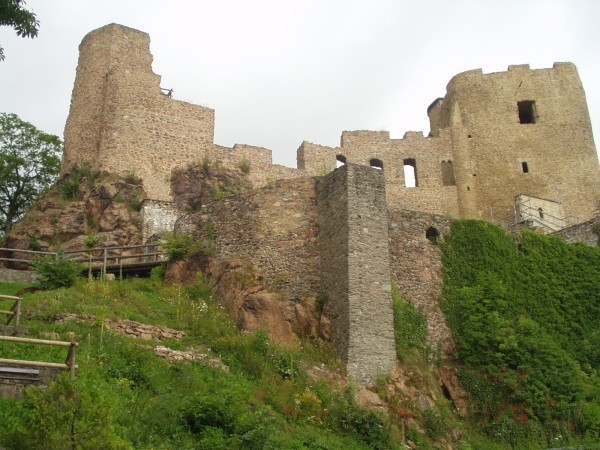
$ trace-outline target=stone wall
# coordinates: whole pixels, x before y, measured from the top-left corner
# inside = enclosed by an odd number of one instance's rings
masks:
[[[585,222],[571,226],[554,233],[554,235],[560,237],[568,243],[581,242],[591,246],[598,246],[600,242],[600,237],[598,234],[598,227],[600,227],[600,215],[598,215],[593,218]]]
[[[5,282],[17,282],[21,283],[30,284],[34,283],[37,278],[37,274],[33,271],[23,270],[17,270],[0,267],[0,281]]]
[[[439,244],[450,231],[450,219],[443,216],[407,210],[394,209],[389,211],[390,260],[392,282],[396,285],[403,296],[426,315],[428,326],[428,342],[432,349],[449,350],[452,346],[451,335],[440,307],[442,295],[443,278],[441,252]]]
[[[177,222],[176,230],[190,232],[213,243],[214,258],[224,261],[235,259],[247,260],[250,270],[259,270],[266,286],[280,292],[288,299],[294,300],[317,295],[321,290],[317,241],[318,226],[315,196],[314,179],[306,178],[299,180],[278,181],[271,186],[254,190],[248,193],[224,198],[202,206],[201,211],[184,216]]]
[[[584,91],[575,66],[570,63],[557,63],[550,69],[531,70],[528,65],[510,66],[507,72],[484,74],[479,70],[465,72],[456,76],[449,82],[445,98],[438,101],[430,110],[432,133],[435,137],[450,129],[461,217],[498,221],[507,226],[513,220],[514,196],[521,194],[561,202],[566,217],[578,217],[578,221],[588,220],[593,215],[600,193],[599,168]]]
[[[246,168],[249,180],[257,187],[269,185],[273,180],[325,175],[335,169],[337,160],[382,167],[385,175],[387,202],[392,206],[455,217],[490,220],[505,226],[513,224],[514,197],[519,194],[560,202],[571,223],[591,218],[600,195],[599,169],[584,92],[575,65],[557,62],[552,69],[531,70],[528,66],[510,66],[507,72],[485,74],[479,69],[458,74],[448,83],[446,96],[435,101],[428,109],[431,127],[430,137],[418,132],[407,132],[402,139],[391,139],[387,131],[345,131],[339,147],[330,147],[303,142],[297,152],[297,169],[272,164],[272,151],[261,147],[237,144],[230,148],[214,144],[214,110],[175,100],[160,91],[160,77],[152,72],[152,56],[149,50],[150,39],[147,34],[121,25],[111,24],[89,33],[82,41],[70,112],[65,131],[64,173],[74,165],[86,164],[121,174],[132,173],[142,178],[149,199],[171,201],[170,182],[173,169],[207,160],[231,169]],[[416,187],[409,186],[404,167],[412,167],[416,173]],[[519,102],[530,104],[529,116],[525,108],[519,114]]]
[[[385,178],[380,170],[353,164],[348,164],[327,176],[318,186],[321,264],[324,290],[330,304],[328,311],[331,315],[334,341],[346,365],[350,377],[361,383],[372,383],[378,375],[391,373],[395,368],[396,361],[389,261],[387,206],[385,194]]]
[[[82,40],[70,111],[65,130],[65,147],[62,169],[63,173],[76,165],[86,165],[122,175],[133,174],[142,179],[149,199],[171,201],[170,182],[172,170],[206,160],[217,162],[228,168],[236,168],[243,164],[250,164],[250,179],[259,187],[277,179],[298,177],[296,170],[272,164],[271,151],[260,147],[237,145],[231,148],[214,145],[214,110],[173,99],[160,90],[160,77],[152,72],[152,56],[149,50],[150,38],[148,34],[122,25],[111,24],[91,32]]]

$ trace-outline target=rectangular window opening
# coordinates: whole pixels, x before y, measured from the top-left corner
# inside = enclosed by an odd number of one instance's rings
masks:
[[[527,162],[522,162],[521,164],[523,173],[529,173],[529,167]]]
[[[524,124],[536,124],[535,103],[536,102],[527,100],[529,101],[520,101],[517,103],[518,107],[519,123]]]

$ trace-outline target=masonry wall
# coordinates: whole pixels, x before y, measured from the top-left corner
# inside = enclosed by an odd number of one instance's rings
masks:
[[[298,177],[296,170],[272,164],[271,151],[260,147],[237,145],[231,148],[214,145],[214,110],[169,98],[160,88],[160,77],[152,72],[152,56],[149,49],[150,39],[148,34],[122,25],[110,24],[88,34],[82,41],[70,111],[65,130],[65,148],[62,171],[67,172],[72,166],[84,164],[119,174],[134,174],[142,179],[149,199],[171,201],[170,180],[172,169],[191,164],[198,164],[203,160],[219,161],[224,167],[237,168],[243,163],[249,163],[251,168],[251,180],[259,187],[272,180]]]
[[[350,377],[361,383],[372,383],[378,375],[390,373],[394,370],[396,361],[389,263],[387,205],[385,194],[385,179],[381,171],[365,166],[347,164],[327,176],[318,186],[321,262],[324,290],[327,294],[331,309],[335,343],[346,365]]]
[[[403,297],[426,315],[428,327],[428,342],[433,349],[439,349],[444,352],[450,349],[452,345],[451,334],[440,307],[442,297],[443,277],[441,251],[439,244],[450,231],[450,218],[438,215],[400,209],[391,209],[389,213],[389,224],[391,280],[398,288]]]
[[[514,196],[524,194],[561,203],[569,223],[585,220],[592,216],[600,194],[599,168],[584,91],[575,66],[570,63],[556,63],[551,69],[531,70],[528,65],[510,66],[507,72],[484,74],[479,70],[466,72],[456,76],[449,82],[445,98],[437,101],[429,110],[433,136],[450,129],[457,174],[458,201],[462,208],[460,217],[499,221],[508,225],[513,217]],[[518,102],[534,102],[530,120],[519,115]]]
[[[315,186],[314,179],[307,178],[300,180],[280,181],[269,187],[254,190],[248,193],[224,198],[205,205],[200,212],[187,215],[179,219],[176,226],[178,230],[214,240],[214,257],[224,261],[235,259],[247,261],[260,272],[264,279],[264,283],[273,290],[281,292],[285,297],[291,300],[317,296],[321,291],[317,235],[318,225]]]
[[[598,246],[600,243],[600,237],[597,229],[600,225],[600,215],[596,215],[595,217],[585,222],[571,226],[554,233],[557,236],[562,238],[568,243],[580,242],[592,246]]]

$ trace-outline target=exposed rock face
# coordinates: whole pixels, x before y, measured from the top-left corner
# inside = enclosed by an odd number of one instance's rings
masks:
[[[329,319],[317,310],[315,297],[309,297],[296,301],[287,300],[281,294],[268,290],[264,285],[264,279],[259,271],[249,263],[241,260],[234,260],[222,262],[209,258],[197,257],[171,264],[167,272],[166,281],[172,283],[188,283],[196,281],[199,269],[205,274],[206,281],[210,283],[215,297],[220,304],[225,307],[232,318],[241,329],[251,331],[262,329],[266,330],[272,340],[280,344],[294,344],[303,336],[315,338],[328,339],[330,335]]]
[[[242,193],[252,189],[252,184],[243,173],[233,170],[211,166],[207,160],[202,166],[192,166],[174,171],[172,177],[172,193],[176,203],[180,211],[197,211],[204,205],[215,199],[225,196]]]
[[[4,247],[26,250],[54,251],[57,247],[64,251],[81,250],[86,248],[85,243],[88,235],[95,235],[98,246],[114,246],[140,244],[141,240],[139,229],[139,203],[145,196],[144,190],[135,178],[121,179],[105,173],[93,174],[91,178],[87,178],[75,171],[64,176],[57,185],[32,206],[25,219],[15,225],[5,240]],[[15,252],[11,257],[27,260],[31,255]],[[68,184],[73,188],[65,198],[65,188]]]

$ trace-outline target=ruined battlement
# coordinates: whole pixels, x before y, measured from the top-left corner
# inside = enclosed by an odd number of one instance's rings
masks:
[[[492,220],[506,226],[515,221],[514,198],[520,194],[560,201],[565,215],[583,221],[592,217],[600,195],[599,167],[584,91],[573,63],[555,63],[552,68],[531,70],[528,65],[512,65],[504,72],[485,74],[479,69],[463,72],[450,79],[445,96],[434,101],[427,109],[431,127],[429,137],[414,131],[407,131],[401,139],[391,138],[388,131],[342,131],[340,146],[330,147],[304,141],[297,150],[297,169],[273,164],[271,150],[239,143],[230,148],[214,144],[215,111],[211,109],[173,99],[160,89],[160,76],[153,73],[149,34],[117,24],[110,24],[88,34],[82,41],[70,112],[65,131],[65,150],[62,171],[84,164],[122,174],[132,173],[141,178],[150,199],[171,201],[170,183],[172,170],[208,160],[234,170],[243,166],[255,188],[277,180],[326,175],[345,162],[377,167],[385,172],[387,205],[456,217]]]

